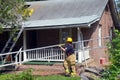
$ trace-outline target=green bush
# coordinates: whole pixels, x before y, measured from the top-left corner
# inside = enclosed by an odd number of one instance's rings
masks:
[[[30,69],[28,70],[21,72],[23,73],[15,74],[4,74],[0,75],[0,80],[35,80],[35,77],[31,75],[32,70]]]
[[[118,76],[120,75],[120,33],[117,29],[116,31],[115,29],[112,41],[108,44],[108,49],[109,59],[111,64],[108,66],[103,74],[103,79],[101,80],[118,80]]]

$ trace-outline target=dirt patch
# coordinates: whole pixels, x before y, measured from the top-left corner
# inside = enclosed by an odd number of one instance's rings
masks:
[[[14,71],[14,73],[18,73],[24,71],[28,69],[32,69],[33,70],[32,74],[35,75],[41,76],[54,75],[64,75],[64,71],[63,64],[61,63],[55,63],[57,64],[49,65],[21,65],[16,69],[18,70]],[[96,63],[95,64],[93,60],[87,60],[86,64],[85,62],[81,64],[76,64],[76,70],[78,77],[80,73],[82,71],[83,71],[85,67],[92,66],[97,66]]]
[[[51,65],[53,66],[49,65],[25,65],[19,66],[21,67],[17,70],[22,71],[23,71],[27,69],[31,69],[29,68],[33,69],[33,75],[42,75],[40,76],[46,75],[50,75],[59,74],[63,74],[64,73],[64,69],[61,64],[57,65]]]

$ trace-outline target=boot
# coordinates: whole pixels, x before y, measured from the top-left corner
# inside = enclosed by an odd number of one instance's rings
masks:
[[[69,69],[66,69],[65,72],[65,76],[69,76],[70,74]]]
[[[70,75],[71,77],[75,77],[76,75],[77,74],[72,72]]]

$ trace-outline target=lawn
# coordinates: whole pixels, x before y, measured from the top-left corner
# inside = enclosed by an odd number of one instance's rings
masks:
[[[36,80],[80,80],[80,77],[68,77],[61,75],[54,75],[50,76],[38,76],[37,75]]]
[[[63,75],[57,75],[43,76],[34,76],[31,74],[31,70],[27,70],[25,71],[21,72],[23,73],[13,74],[8,73],[6,74],[0,74],[0,80],[80,80],[80,79],[79,75],[78,77],[67,77]]]

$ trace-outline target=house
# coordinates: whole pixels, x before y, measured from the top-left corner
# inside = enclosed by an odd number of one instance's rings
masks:
[[[29,49],[48,46],[53,45],[60,44],[65,42],[66,37],[70,36],[73,38],[74,42],[78,42],[77,45],[77,49],[88,49],[87,54],[88,58],[93,58],[98,64],[100,58],[108,58],[107,54],[105,54],[106,46],[106,41],[109,41],[112,36],[112,32],[116,25],[114,20],[117,18],[112,15],[115,11],[111,10],[110,3],[111,0],[46,0],[44,1],[38,1],[28,2],[26,3],[29,7],[30,8],[34,10],[32,14],[24,24],[23,26],[24,28],[23,32],[15,46],[13,50],[19,50],[20,47],[23,46],[24,50]],[[6,42],[9,37],[9,32],[7,31],[0,35],[0,48],[3,48],[3,46]],[[79,58],[83,58],[83,56],[79,56]],[[83,54],[80,52],[81,53],[78,52],[79,55]],[[81,59],[80,62],[82,62]]]

